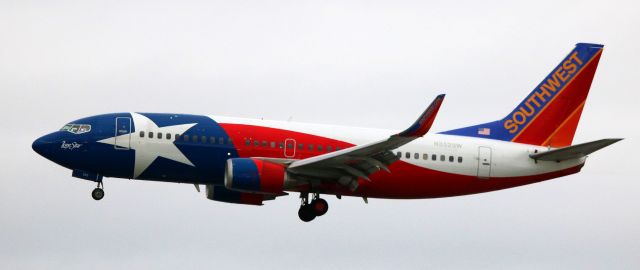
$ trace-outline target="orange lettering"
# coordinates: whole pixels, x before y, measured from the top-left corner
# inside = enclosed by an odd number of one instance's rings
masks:
[[[535,109],[528,103],[525,103],[526,107],[530,108],[529,109],[529,111],[526,110],[525,107],[521,106],[519,110],[527,116],[530,116],[534,114],[535,113]]]
[[[558,69],[558,71],[556,71],[556,74],[558,78],[559,76],[561,81],[562,79],[562,82],[566,82],[569,77],[567,76],[567,72],[562,69]]]
[[[570,74],[574,74],[577,69],[577,68],[576,64],[575,64],[570,61],[565,61],[563,64],[563,68]]]
[[[537,106],[535,107],[540,107],[540,103],[534,98],[537,96],[533,95],[532,96],[531,95],[527,101],[528,103],[532,102]]]
[[[514,121],[509,119],[504,122],[504,127],[512,134],[518,131],[518,125],[517,125],[512,122]]]
[[[519,111],[513,114],[513,120],[516,124],[520,125],[526,122],[527,118],[523,112]],[[518,116],[520,116],[520,119],[518,119]]]
[[[554,92],[556,92],[558,86],[559,88],[560,84],[560,83],[555,75],[556,73],[557,75],[557,70],[554,75],[551,78],[547,79],[547,83],[543,83],[542,88],[545,88]],[[561,69],[561,67],[557,69]]]
[[[574,60],[579,64],[577,65],[582,65],[583,63],[583,62],[578,56],[577,57],[578,53],[577,51],[573,53],[569,58],[569,60],[574,61]]]
[[[535,92],[535,96],[539,98],[542,102],[546,102],[546,98],[545,100],[544,96],[551,97],[551,93],[550,93],[545,89],[541,87],[540,90],[543,90],[540,92]]]

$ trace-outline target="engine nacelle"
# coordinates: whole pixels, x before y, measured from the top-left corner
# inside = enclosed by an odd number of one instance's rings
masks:
[[[243,204],[252,205],[262,205],[264,200],[272,200],[276,197],[272,195],[249,193],[231,190],[228,189],[223,186],[206,185],[206,197],[211,200],[223,202],[228,203]]]
[[[225,186],[229,189],[245,192],[268,194],[281,194],[283,191],[283,187],[287,177],[286,171],[284,166],[279,164],[252,158],[233,158],[228,160],[225,173]]]

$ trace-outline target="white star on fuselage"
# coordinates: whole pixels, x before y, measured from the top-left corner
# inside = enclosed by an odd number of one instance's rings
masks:
[[[157,138],[139,137],[132,129],[132,133],[116,136],[98,141],[98,142],[135,150],[135,162],[133,178],[137,178],[159,157],[161,157],[192,166],[195,166],[191,162],[176,146],[173,139]],[[172,134],[172,138],[177,134],[182,134],[189,129],[197,124],[196,123],[175,125],[171,126],[159,127],[150,119],[143,115],[136,113],[131,113],[134,126],[137,132],[142,131],[146,133],[152,132],[156,134],[160,133],[164,134]]]

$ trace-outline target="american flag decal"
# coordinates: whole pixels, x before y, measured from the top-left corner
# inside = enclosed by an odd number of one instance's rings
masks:
[[[478,131],[478,135],[482,135],[489,136],[491,133],[491,129],[489,128],[479,128]]]

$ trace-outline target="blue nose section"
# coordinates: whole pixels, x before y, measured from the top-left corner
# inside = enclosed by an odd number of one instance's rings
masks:
[[[32,149],[37,153],[42,156],[45,157],[50,153],[50,149],[49,148],[50,142],[45,141],[44,138],[47,136],[43,136],[35,140],[32,145]]]
[[[35,152],[44,157],[48,159],[53,160],[54,156],[56,155],[56,151],[60,144],[63,139],[58,132],[53,132],[55,133],[48,134],[37,139],[32,143],[32,148]]]

